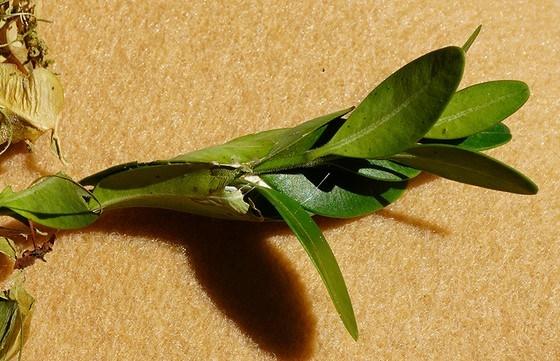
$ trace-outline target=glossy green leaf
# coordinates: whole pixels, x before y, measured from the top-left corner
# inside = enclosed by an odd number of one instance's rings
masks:
[[[476,133],[465,138],[453,139],[448,140],[440,139],[422,139],[419,143],[426,144],[444,144],[453,145],[462,148],[475,151],[482,151],[498,147],[509,142],[512,138],[509,128],[501,123],[499,123],[494,126],[486,130]]]
[[[311,148],[321,137],[327,129],[327,125],[307,135],[296,145],[259,164],[253,168],[253,172],[256,174],[279,172],[295,168],[313,166],[318,164],[321,162],[310,162],[307,158],[305,152]]]
[[[479,25],[471,35],[469,38],[462,47],[463,51],[466,53],[470,48],[478,36],[481,30],[482,26],[483,25]]]
[[[296,201],[281,193],[267,188],[258,188],[259,192],[276,208],[287,224],[297,237],[318,271],[327,289],[337,311],[350,335],[356,340],[358,337],[358,330],[356,321],[350,298],[341,272],[334,255],[332,251],[319,228],[308,214]]]
[[[437,122],[424,137],[432,139],[454,139],[466,137],[494,126],[517,111],[527,100],[529,96],[529,90],[527,85],[521,81],[507,80],[493,81],[474,85],[466,88],[456,93]]]
[[[335,118],[322,126],[306,133],[296,142],[292,143],[289,147],[285,148],[270,158],[257,165],[253,169],[254,173],[258,174],[284,171],[289,169],[305,167],[316,166],[323,162],[323,159],[316,161],[308,161],[306,151],[320,144],[324,144],[326,140],[330,139],[344,121],[342,118]]]
[[[372,91],[357,107],[330,141],[322,147],[310,151],[308,156],[310,160],[329,155],[336,155],[368,159],[383,158],[404,150],[416,143],[432,126],[441,114],[457,87],[462,76],[464,64],[464,54],[462,49],[457,47],[448,47],[427,54],[411,62],[393,74]]]
[[[179,161],[175,163],[168,161],[155,161],[151,162],[131,162],[120,164],[113,166],[91,175],[86,177],[79,181],[79,183],[85,186],[94,186],[98,183],[103,179],[111,175],[128,170],[135,169],[141,167],[146,167],[159,165],[176,164],[185,164],[185,162]]]
[[[390,182],[401,182],[415,177],[421,173],[420,170],[399,164],[389,160],[370,160],[364,159],[345,158],[329,162],[328,164],[336,168],[368,178],[381,181]]]
[[[508,143],[512,138],[511,132],[507,126],[501,123],[499,123],[488,129],[469,136],[466,138],[460,140],[462,141],[456,145],[459,147],[475,151],[481,151],[491,149]]]
[[[377,181],[338,169],[314,168],[299,169],[292,172],[268,174],[260,176],[269,186],[295,200],[303,207],[312,213],[324,216],[338,218],[350,218],[372,213],[381,209],[393,202],[403,194],[406,184],[402,182],[385,182]]]
[[[172,162],[192,162],[209,163],[225,165],[237,165],[254,163],[259,164],[283,154],[284,156],[292,154],[300,142],[319,128],[340,117],[346,114],[354,108],[349,108],[334,113],[319,117],[303,123],[293,128],[288,128],[276,129],[243,136],[232,140],[222,145],[214,146],[178,156],[169,160]]]
[[[234,219],[259,220],[257,216],[251,213],[250,205],[245,202],[243,192],[237,187],[229,184],[238,176],[238,169],[202,164],[179,163],[163,165],[142,165],[109,175],[99,180],[92,192],[96,199],[105,209],[135,207],[143,207],[160,208],[219,218]]]
[[[91,198],[91,194],[81,186],[65,176],[59,175],[42,178],[32,186],[20,192],[13,192],[10,188],[6,188],[0,195],[0,214],[13,213],[39,224],[56,229],[76,229],[91,225],[98,217],[100,212],[99,205]]]
[[[427,145],[419,145],[411,148],[401,154],[391,157],[394,160],[406,165],[438,175],[442,177],[464,183],[507,192],[523,194],[536,194],[538,190],[537,186],[528,178],[517,171],[501,162],[483,154],[449,145],[431,144]]]
[[[291,129],[287,128],[285,129],[275,129],[247,135],[232,140],[224,144],[210,147],[181,155],[171,159],[172,162],[192,162],[211,163],[225,165],[238,165],[257,161],[265,157],[273,149],[275,145],[289,133]]]
[[[351,111],[354,107],[342,110],[313,119],[292,128],[283,135],[270,151],[270,153],[262,160],[264,161],[273,158],[281,153],[294,153],[294,148],[298,154],[302,150],[298,146],[307,136],[313,134],[316,130],[337,119]]]

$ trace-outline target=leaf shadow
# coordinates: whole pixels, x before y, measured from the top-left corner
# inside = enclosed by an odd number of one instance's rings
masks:
[[[323,231],[340,227],[355,221],[358,219],[370,217],[381,217],[388,219],[425,231],[442,236],[446,236],[451,234],[451,231],[447,228],[419,217],[415,217],[402,212],[395,211],[388,208],[385,208],[372,214],[350,219],[342,219],[323,217],[318,217],[314,218],[318,225]]]
[[[387,209],[383,209],[376,214],[384,218],[393,220],[419,229],[424,231],[428,231],[434,234],[445,236],[450,235],[451,231],[447,228],[421,218],[412,216],[405,213],[395,211]]]
[[[36,173],[41,177],[51,175],[52,173],[46,167],[42,166],[41,165],[37,160],[36,156],[32,153],[30,153],[28,157],[25,158],[25,164],[28,169]],[[61,161],[60,164],[62,164]]]
[[[417,176],[408,181],[407,189],[409,190],[423,186],[432,182],[438,179],[440,179],[441,178],[433,174],[426,172],[423,171]]]
[[[315,337],[316,320],[313,315],[304,287],[298,275],[286,257],[266,241],[269,236],[288,233],[288,227],[279,222],[266,224],[226,221],[194,216],[171,211],[150,209],[128,209],[112,211],[83,232],[117,232],[125,235],[152,238],[184,247],[186,256],[200,285],[216,306],[224,315],[236,323],[240,330],[262,349],[282,360],[303,360],[311,358]]]
[[[8,161],[9,159],[13,158],[22,154],[27,154],[30,152],[24,142],[18,142],[20,143],[11,144],[4,152],[0,154],[0,175],[6,171],[4,164],[4,162]],[[1,144],[0,149],[6,146],[6,144]]]
[[[96,224],[80,232],[120,233],[132,237],[155,238],[163,242],[184,247],[185,254],[199,284],[220,311],[237,325],[241,331],[264,351],[282,360],[305,360],[311,358],[314,350],[317,322],[313,314],[302,282],[288,259],[266,240],[273,235],[289,234],[288,227],[282,223],[253,223],[224,221],[163,210],[149,209],[127,209],[108,212]],[[448,230],[420,219],[386,209],[377,213],[380,217],[388,218],[439,234],[449,234]],[[321,228],[328,229],[342,226],[355,220],[318,217],[317,222]],[[423,173],[411,188],[433,181],[435,176]]]
[[[47,176],[53,173],[48,169],[40,164],[37,160],[35,153],[33,152],[33,148],[30,150],[27,145],[23,142],[19,142],[9,146],[9,148],[4,152],[0,154],[0,174],[4,173],[5,171],[3,163],[12,158],[14,158],[20,155],[25,155],[24,162],[27,169],[41,176]],[[4,146],[5,145],[0,145],[0,148]]]

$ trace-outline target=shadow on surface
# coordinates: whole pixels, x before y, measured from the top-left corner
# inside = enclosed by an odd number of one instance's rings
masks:
[[[4,152],[0,154],[0,174],[1,174],[7,171],[5,164],[10,159],[22,154],[28,154],[29,151],[24,142],[18,142],[20,143],[11,144]],[[0,150],[4,149],[7,144],[0,144]]]
[[[36,173],[40,176],[44,176],[52,174],[52,171],[45,167],[41,166],[37,159],[35,151],[40,151],[34,147],[30,150],[24,141],[9,145],[9,147],[4,153],[0,154],[0,174],[7,172],[5,163],[11,159],[21,155],[25,155],[24,163],[28,170]],[[58,166],[63,167],[63,163],[59,162]],[[0,149],[6,145],[0,145]]]
[[[421,230],[428,231],[432,233],[444,236],[451,234],[450,230],[437,224],[418,217],[415,217],[402,212],[398,212],[386,209],[377,212],[376,214],[384,218],[391,219],[404,224],[417,228]]]
[[[422,172],[417,176],[411,179],[408,183],[407,188],[409,191],[415,188],[420,187],[431,182],[440,178],[440,177],[437,176],[433,174],[425,172]]]
[[[316,323],[301,281],[287,259],[265,240],[271,235],[287,233],[289,229],[282,224],[269,223],[265,224],[223,221],[187,215],[165,210],[131,209],[113,211],[84,232],[117,232],[132,236],[154,238],[184,247],[189,261],[201,286],[221,312],[236,323],[240,329],[264,350],[284,360],[307,359],[312,355]]]
[[[262,350],[284,360],[304,360],[312,357],[316,330],[316,321],[312,313],[304,288],[298,275],[283,254],[266,241],[270,236],[291,233],[284,223],[261,223],[232,222],[193,216],[165,210],[145,209],[128,209],[110,212],[91,227],[79,232],[115,232],[134,237],[154,238],[164,242],[184,247],[186,255],[200,285],[220,311],[237,325],[241,331],[257,344]],[[388,210],[382,210],[378,215],[440,234],[448,234],[448,230],[422,220]],[[336,228],[354,221],[354,219],[338,219],[316,218],[322,229]],[[423,174],[410,188],[421,186],[437,177]]]

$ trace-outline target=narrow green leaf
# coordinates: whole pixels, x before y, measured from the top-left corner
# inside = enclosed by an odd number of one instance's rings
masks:
[[[342,120],[341,117],[353,109],[353,107],[314,119],[292,128],[267,156],[255,165],[252,169],[257,173],[265,173],[300,167],[310,163],[305,152],[315,146],[322,141],[325,136],[331,137],[340,126]]]
[[[276,129],[243,136],[232,140],[222,145],[214,146],[178,156],[169,160],[172,162],[192,162],[209,163],[235,166],[243,164],[248,165],[251,163],[260,164],[280,155],[286,156],[293,155],[295,150],[298,149],[298,144],[310,134],[332,121],[341,117],[353,109],[352,107],[310,120],[299,125],[293,128],[288,128]]]
[[[303,207],[312,213],[324,216],[338,218],[349,218],[361,216],[380,210],[396,200],[403,194],[406,184],[405,182],[387,182],[377,181],[335,168],[310,168],[308,169],[298,169],[291,172],[267,174],[260,176],[269,186],[295,200]]]
[[[181,155],[171,159],[172,162],[192,162],[211,163],[223,165],[238,165],[257,161],[265,157],[275,146],[280,140],[285,138],[291,129],[287,128],[285,129],[275,129],[247,135],[232,140],[224,144],[210,147]]]
[[[437,122],[424,137],[432,139],[454,139],[466,137],[494,126],[517,111],[527,100],[529,96],[529,90],[527,85],[521,81],[507,80],[502,80],[477,84],[466,88],[456,93]]]
[[[501,123],[499,123],[494,126],[481,132],[476,133],[465,138],[459,143],[456,145],[462,148],[477,151],[481,151],[491,149],[508,143],[512,138],[511,132],[507,126]]]
[[[429,145],[419,145],[411,148],[401,154],[391,157],[391,159],[406,165],[433,173],[442,177],[464,183],[491,189],[520,194],[537,194],[538,188],[531,180],[514,169],[497,160],[483,154],[449,145],[431,144]]]
[[[142,165],[109,175],[99,180],[92,192],[96,199],[104,209],[136,207],[145,207],[169,209],[206,216],[229,219],[259,220],[258,216],[252,214],[250,205],[245,202],[243,192],[237,187],[229,184],[238,176],[238,169],[204,164],[177,163],[164,165]]]
[[[288,151],[293,148],[307,136],[313,133],[318,129],[324,126],[332,121],[341,117],[350,112],[355,107],[351,107],[346,109],[322,116],[303,123],[293,128],[289,129],[279,140],[271,150],[269,154],[262,161],[272,158],[282,152]]]
[[[463,50],[466,54],[478,36],[481,30],[482,26],[483,25],[479,25],[471,35],[462,47]]]
[[[110,175],[130,169],[139,168],[137,167],[151,165],[152,163],[129,162],[109,167],[101,171],[86,177],[79,181],[79,183],[85,186],[94,186],[100,181]]]
[[[296,161],[294,156],[307,150],[319,139],[324,130],[320,128],[352,110],[354,108],[349,108],[308,121],[293,128],[276,129],[243,136],[232,140],[224,144],[210,147],[180,155],[171,159],[143,163],[135,162],[126,163],[111,167],[81,180],[81,184],[94,186],[101,180],[113,174],[132,169],[143,167],[161,165],[184,164],[188,163],[195,164],[220,165],[234,167],[238,167],[242,165],[252,166],[256,163],[258,170],[281,168],[299,160],[305,161],[303,155]]]
[[[462,148],[475,151],[482,151],[498,147],[509,142],[512,138],[509,128],[502,123],[499,123],[494,126],[486,130],[476,133],[465,138],[451,139],[448,140],[444,139],[422,139],[419,143],[426,144],[442,144],[453,145]]]
[[[155,166],[161,166],[177,164],[198,164],[198,166],[217,166],[209,162],[199,163],[201,162],[189,162],[177,160],[178,161],[168,160],[155,160],[157,161],[145,162],[137,162],[137,161],[120,164],[112,166],[80,180],[79,183],[85,186],[94,186],[102,180],[106,178],[111,175],[129,170],[146,167]]]
[[[357,174],[363,177],[386,182],[401,182],[415,177],[421,173],[420,170],[399,164],[389,160],[372,160],[348,158],[343,158],[329,162],[327,164],[339,169],[352,173]]]
[[[432,126],[441,114],[459,84],[464,69],[464,51],[457,47],[447,47],[427,54],[407,64],[384,81],[362,101],[330,141],[322,147],[312,150],[307,154],[310,160],[329,155],[336,155],[368,159],[383,158],[404,150],[416,143]]]
[[[320,230],[316,224],[303,208],[295,201],[282,193],[266,188],[258,187],[259,192],[274,206],[297,237],[318,271],[327,289],[336,309],[340,316],[346,328],[352,337],[357,341],[358,335],[358,330],[356,321],[350,298],[340,269],[332,251]]]
[[[337,117],[337,121],[333,121],[307,134],[301,138],[291,146],[278,153],[274,156],[253,167],[253,172],[257,174],[279,172],[295,168],[300,168],[304,167],[317,166],[325,161],[325,159],[317,160],[310,162],[307,157],[306,151],[320,144],[324,144],[337,131],[344,120]]]
[[[76,229],[90,225],[98,218],[100,210],[95,200],[91,200],[91,194],[80,185],[63,175],[44,177],[32,186],[20,192],[14,192],[7,188],[0,194],[0,213],[12,212],[36,223],[55,229]]]

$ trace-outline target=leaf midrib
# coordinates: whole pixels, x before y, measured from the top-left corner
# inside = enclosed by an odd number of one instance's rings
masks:
[[[402,110],[407,108],[409,104],[429,87],[433,81],[432,77],[429,82],[418,90],[418,91],[412,94],[404,101],[390,113],[382,117],[380,121],[372,124],[356,132],[352,135],[346,137],[331,146],[327,145],[324,148],[332,151],[345,146],[359,139],[368,135],[392,119],[402,111]],[[352,120],[349,118],[348,122]]]
[[[524,92],[519,90],[518,92],[512,93],[507,94],[494,99],[493,101],[490,101],[481,105],[470,107],[464,110],[454,114],[442,117],[438,121],[434,126],[435,129],[440,126],[472,113],[477,112],[481,110],[489,107],[504,100],[509,98],[514,97]]]

